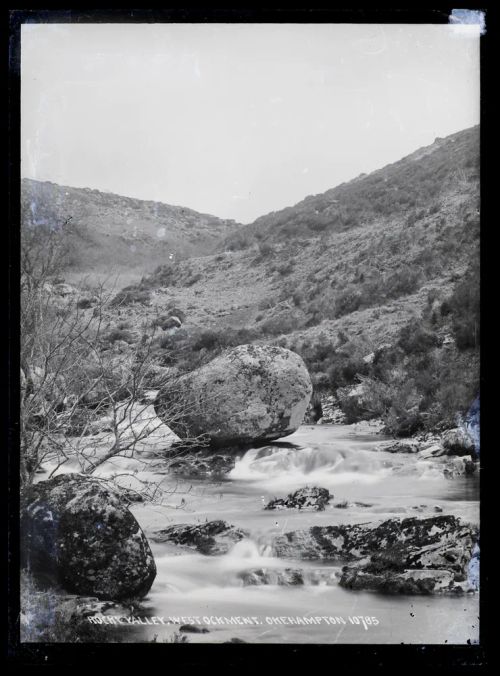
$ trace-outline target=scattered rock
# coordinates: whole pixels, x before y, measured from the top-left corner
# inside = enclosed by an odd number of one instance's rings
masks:
[[[287,569],[274,569],[258,569],[245,571],[239,576],[245,586],[256,585],[268,585],[291,586],[304,585],[304,580],[303,571],[299,569],[285,568]]]
[[[222,447],[246,445],[252,442],[276,439],[293,433],[302,423],[312,392],[311,380],[304,363],[299,355],[286,349],[274,346],[242,345],[226,352],[201,368],[181,377],[171,389],[163,387],[154,403],[157,414],[182,438],[207,435],[212,446]],[[185,402],[183,419],[176,422],[169,420],[169,405],[178,405],[180,400]]]
[[[319,487],[304,487],[289,495],[283,499],[275,499],[270,501],[265,508],[266,510],[281,509],[312,509],[316,511],[323,511],[328,503],[334,496],[326,489]]]
[[[236,543],[245,538],[248,537],[248,533],[221,520],[215,520],[198,525],[186,524],[177,524],[155,532],[151,537],[155,542],[164,542],[168,541],[177,544],[193,547],[203,554],[210,555],[221,555],[227,553]]]
[[[373,507],[374,504],[361,502],[357,501],[351,502],[347,500],[344,500],[340,502],[333,505],[333,507],[339,509],[343,509],[355,507],[368,508]]]
[[[187,457],[178,457],[169,464],[169,470],[175,474],[184,478],[198,479],[205,478],[221,479],[234,468],[235,462],[235,454],[208,453],[204,451],[195,451]]]
[[[171,316],[163,322],[161,326],[162,330],[166,331],[172,329],[181,328],[182,324],[181,320],[176,316]]]
[[[319,420],[323,419],[323,412],[321,398],[316,392],[313,392],[310,402],[305,414],[303,422],[311,424],[316,424]]]
[[[448,478],[455,478],[461,476],[469,476],[474,474],[476,470],[476,463],[471,456],[464,456],[460,457],[455,457],[451,458],[448,464],[443,471],[444,475]]]
[[[437,444],[432,445],[427,447],[420,451],[420,457],[426,459],[432,457],[437,457],[441,456],[445,454],[445,450],[441,445]]]
[[[399,441],[390,442],[387,444],[381,444],[378,449],[385,452],[394,453],[415,453],[419,452],[420,448],[419,444],[412,440],[401,440]]]
[[[144,596],[149,590],[156,576],[156,566],[147,540],[139,525],[118,492],[103,482],[76,474],[65,474],[31,486],[23,496],[21,508],[21,564],[37,579],[52,585],[59,585],[67,591],[85,595],[95,596],[100,599],[122,600]]]
[[[209,630],[205,627],[200,627],[196,625],[188,624],[186,624],[179,627],[179,631],[181,632],[188,633],[196,633],[201,634],[209,633]]]
[[[461,428],[457,428],[446,431],[442,438],[442,443],[445,450],[448,455],[467,456],[473,455],[475,452],[475,448],[474,441],[467,431]]]

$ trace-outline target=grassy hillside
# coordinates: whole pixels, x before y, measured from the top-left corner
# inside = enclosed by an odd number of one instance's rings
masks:
[[[210,250],[224,236],[239,227],[235,222],[200,213],[187,208],[150,201],[138,200],[96,190],[66,187],[52,183],[23,179],[21,190],[23,224],[46,224],[55,228],[71,216],[70,241],[70,256],[66,266],[70,269],[93,273],[100,271],[136,269],[142,271],[153,270],[160,261],[197,254]]]
[[[454,424],[456,415],[465,413],[479,391],[479,129],[473,128],[440,140],[394,164],[311,198],[280,212],[268,214],[224,237],[215,254],[175,261],[165,260],[153,273],[117,296],[114,310],[120,330],[161,324],[165,316],[182,314],[183,328],[161,333],[157,340],[157,363],[179,371],[194,369],[227,347],[248,342],[269,342],[289,347],[303,356],[310,370],[317,392],[335,394],[349,421],[378,416],[384,419],[387,431],[395,435],[411,434],[421,429]]]

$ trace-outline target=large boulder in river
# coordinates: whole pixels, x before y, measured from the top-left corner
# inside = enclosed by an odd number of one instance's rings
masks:
[[[21,552],[22,566],[42,583],[59,586],[69,592],[113,600],[130,599],[144,596],[149,590],[156,576],[156,567],[147,539],[119,492],[102,481],[75,474],[65,474],[29,487],[22,499],[21,512]]]
[[[307,529],[288,532],[276,537],[272,547],[277,557],[309,560],[354,561],[374,557],[379,561],[383,557],[386,564],[390,560],[392,567],[446,569],[463,576],[478,537],[478,529],[454,516],[443,515],[424,518],[389,519],[380,523],[322,526],[314,526]]]
[[[312,385],[306,366],[299,355],[286,349],[274,346],[243,345],[230,350],[198,369],[181,377],[174,385],[161,390],[155,402],[156,414],[181,438],[197,437],[206,435],[212,446],[221,447],[242,445],[261,441],[274,440],[293,433],[301,425],[312,394]],[[183,409],[183,414],[172,418],[171,411]]]

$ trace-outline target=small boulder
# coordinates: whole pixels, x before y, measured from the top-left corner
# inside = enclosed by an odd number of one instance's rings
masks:
[[[211,555],[219,555],[226,554],[236,543],[245,538],[248,537],[248,533],[229,524],[222,520],[216,520],[200,524],[176,524],[155,532],[151,537],[155,542],[169,542],[194,548],[202,554]]]
[[[447,431],[443,436],[442,441],[443,447],[448,455],[453,455],[462,456],[473,455],[475,452],[475,446],[472,438],[466,430],[461,428],[456,428]]]
[[[445,451],[441,445],[437,444],[433,444],[427,447],[426,447],[420,451],[420,457],[426,459],[432,457],[439,457],[445,454]]]
[[[265,508],[266,510],[281,509],[311,509],[317,511],[323,511],[328,503],[335,497],[326,489],[319,487],[304,487],[282,499],[275,499],[270,501]]]
[[[209,633],[209,630],[205,627],[200,627],[196,625],[190,624],[180,625],[179,630],[180,632],[189,633]]]
[[[286,586],[299,586],[304,584],[304,576],[302,570],[289,568],[283,569],[275,569],[271,568],[265,569],[260,569],[248,570],[241,573],[239,577],[243,582],[243,586],[271,585]]]
[[[380,446],[380,450],[391,453],[416,453],[420,450],[420,446],[417,442],[410,440],[401,440],[388,443]]]

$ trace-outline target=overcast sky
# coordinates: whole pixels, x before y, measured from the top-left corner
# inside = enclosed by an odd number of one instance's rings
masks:
[[[244,222],[278,209],[397,160],[435,139],[479,123],[479,29],[462,30],[452,26],[312,24],[93,24],[89,25],[39,24],[22,27],[22,176],[74,186],[96,188],[132,197],[161,201]]]

